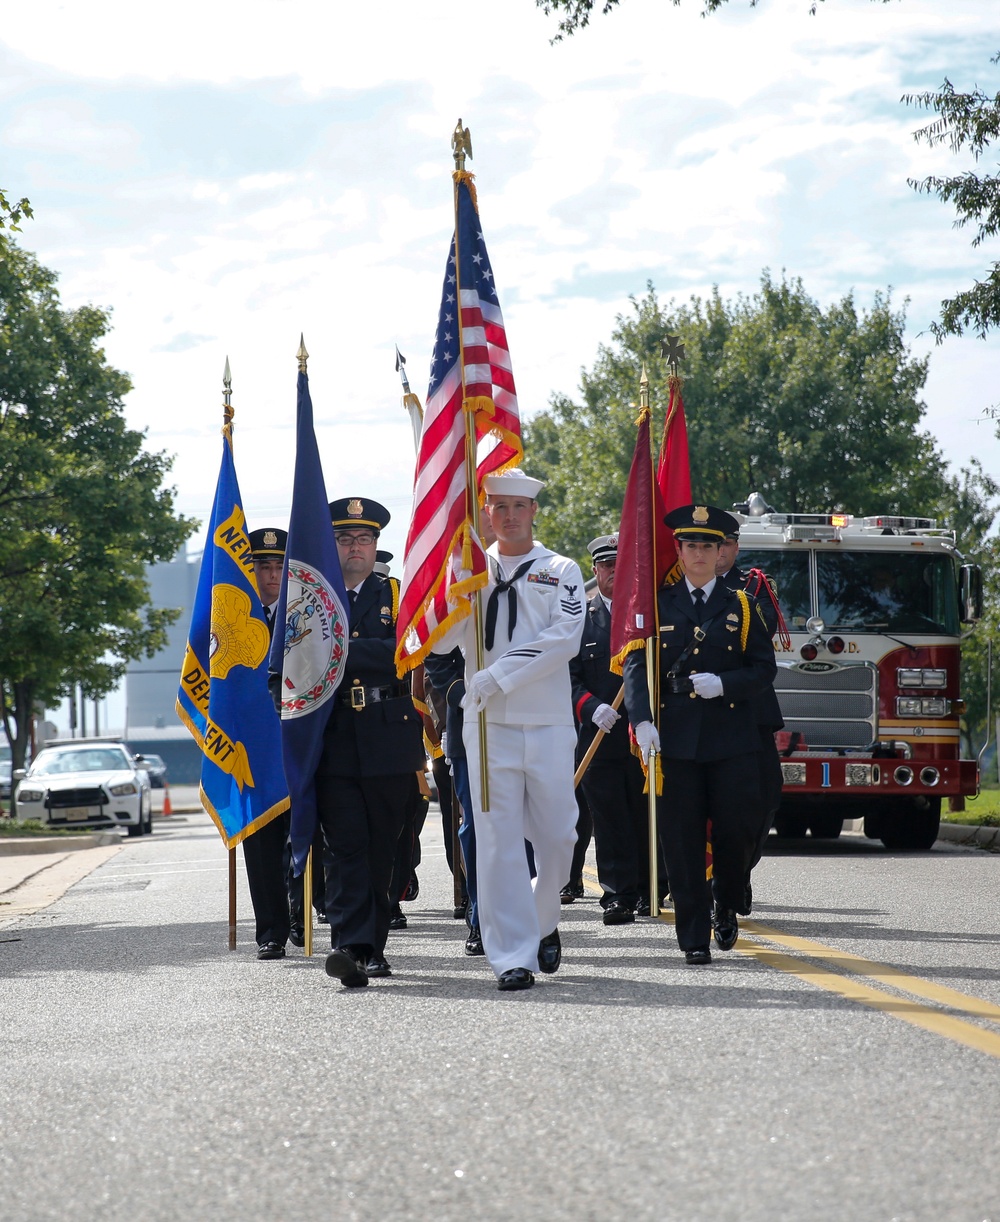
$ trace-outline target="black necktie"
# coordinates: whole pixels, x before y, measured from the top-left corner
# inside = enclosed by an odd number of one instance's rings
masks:
[[[353,609],[356,603],[358,595],[358,591],[353,589],[348,592],[350,610]]]
[[[485,648],[489,650],[493,649],[500,594],[506,590],[508,598],[508,642],[512,639],[513,632],[517,619],[517,596],[514,584],[531,566],[534,560],[528,560],[518,567],[511,577],[506,580],[501,579],[499,564],[495,564],[495,576],[496,582],[488,600],[485,623]]]
[[[695,588],[693,592],[696,620],[699,626],[702,622],[705,595],[703,588]]]
[[[273,622],[274,611],[272,607],[265,607],[264,609],[266,621],[269,628],[270,628]]]

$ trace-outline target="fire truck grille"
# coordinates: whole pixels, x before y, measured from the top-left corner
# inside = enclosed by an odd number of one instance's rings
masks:
[[[775,688],[787,730],[801,732],[808,747],[822,749],[854,748],[869,749],[877,739],[877,670],[869,664],[858,664],[827,672],[802,671],[779,667]]]

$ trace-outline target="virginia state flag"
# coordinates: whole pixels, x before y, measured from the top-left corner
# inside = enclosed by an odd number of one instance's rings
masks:
[[[222,461],[175,708],[202,750],[201,800],[229,849],[289,808],[289,798],[282,765],[279,721],[267,688],[270,637],[253,571],[250,545],[234,466],[230,433],[225,428]]]
[[[292,503],[286,551],[286,577],[277,606],[270,664],[272,688],[280,690],[281,742],[292,810],[290,838],[296,874],[302,872],[314,835],[317,819],[314,777],[322,753],[323,735],[346,664],[349,618],[346,593],[326,495],[322,469],[314,431],[313,411],[306,373],[299,372],[297,396],[297,442]]]

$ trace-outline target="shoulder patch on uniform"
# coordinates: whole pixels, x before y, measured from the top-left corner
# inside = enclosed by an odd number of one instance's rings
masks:
[[[563,584],[563,588],[567,594],[559,601],[562,608],[567,614],[575,616],[582,612],[583,605],[580,599],[576,597],[578,588],[578,585]]]

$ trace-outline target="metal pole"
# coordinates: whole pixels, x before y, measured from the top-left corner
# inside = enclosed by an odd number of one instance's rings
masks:
[[[236,854],[235,847],[229,850],[229,869],[228,873],[229,895],[229,925],[228,946],[231,951],[236,949],[237,898],[236,893]],[[232,423],[234,413],[231,404],[231,390],[232,380],[228,354],[225,363],[223,379],[224,395],[222,433],[232,447]]]
[[[656,918],[659,914],[658,854],[658,830],[656,780],[658,752],[651,750],[647,761],[648,777],[649,854],[650,915]],[[651,707],[655,710],[657,706],[655,699],[655,667],[654,650],[659,648],[656,640],[647,640],[646,656],[647,678]]]
[[[236,922],[237,918],[236,895],[236,847],[229,849],[229,916],[228,947],[231,951],[236,949]]]
[[[306,957],[311,957],[313,952],[312,892],[313,884],[313,849],[310,845],[307,855],[303,879],[303,895],[304,953]]]

